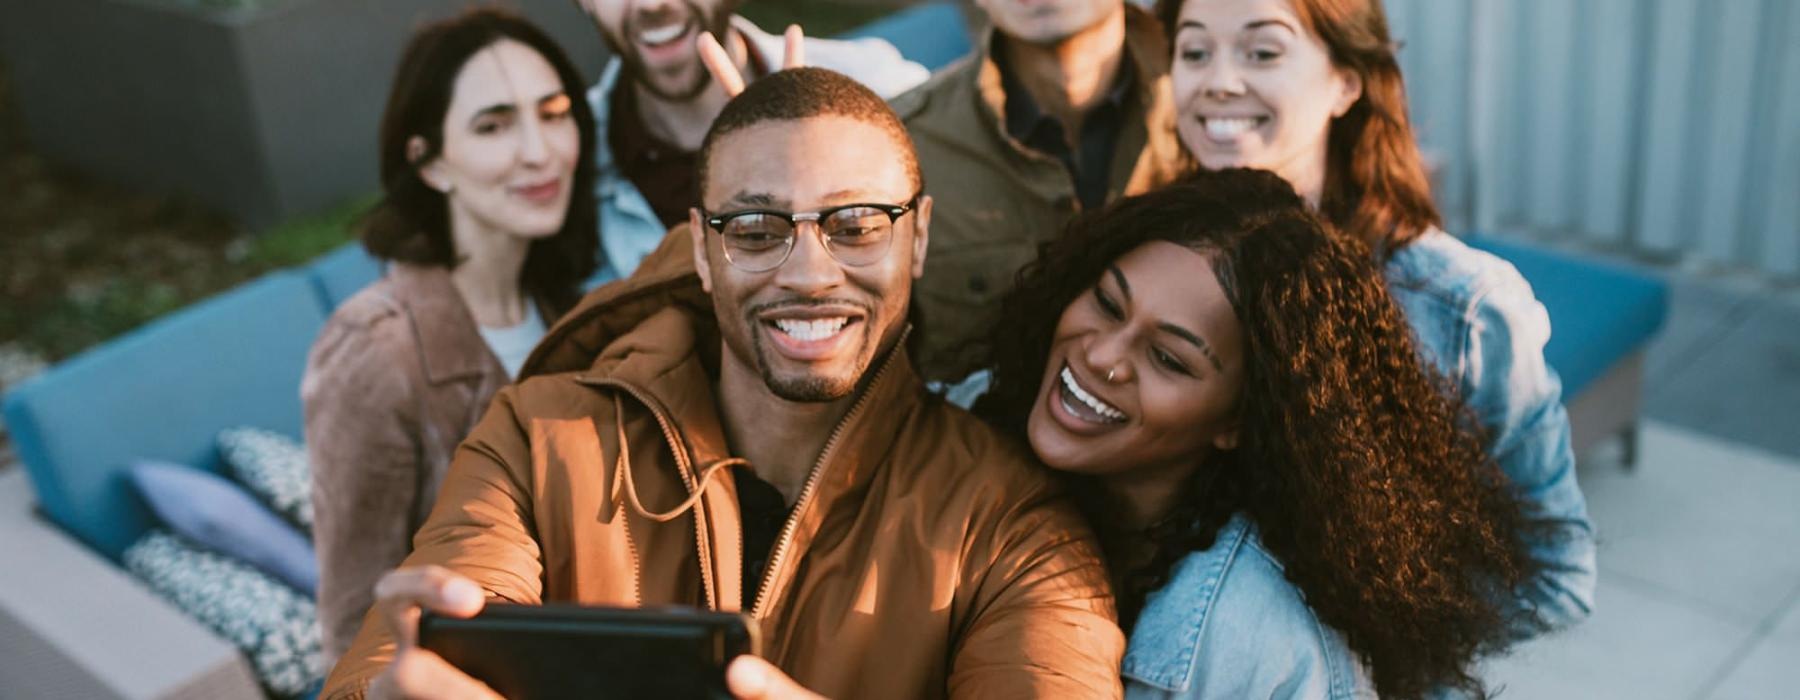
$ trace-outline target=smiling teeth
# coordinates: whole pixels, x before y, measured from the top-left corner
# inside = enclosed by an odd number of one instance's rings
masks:
[[[645,44],[654,46],[664,44],[677,38],[686,32],[687,25],[683,23],[660,28],[643,31],[639,33],[640,41]]]
[[[808,342],[826,339],[838,333],[847,323],[849,319],[845,317],[807,320],[799,319],[777,319],[774,324],[785,334],[797,340]]]
[[[1254,128],[1259,120],[1255,118],[1205,118],[1202,123],[1209,137],[1219,140],[1231,140]]]
[[[1060,376],[1069,394],[1078,400],[1088,408],[1107,420],[1116,422],[1124,420],[1126,416],[1119,410],[1101,401],[1080,387],[1069,368],[1065,365]]]

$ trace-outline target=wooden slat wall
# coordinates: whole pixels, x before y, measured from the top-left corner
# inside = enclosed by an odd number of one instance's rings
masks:
[[[1602,245],[1753,269],[1781,277],[1800,275],[1800,0],[1386,0],[1411,92],[1413,115],[1423,146],[1444,158],[1439,199],[1453,227],[1512,232],[1547,239],[1576,238]]]

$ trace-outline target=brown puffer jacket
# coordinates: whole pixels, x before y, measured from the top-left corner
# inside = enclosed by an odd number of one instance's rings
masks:
[[[764,655],[810,689],[838,698],[1009,697],[1108,698],[1122,695],[1118,670],[1123,648],[1102,560],[1085,524],[1025,452],[966,413],[926,393],[902,349],[889,353],[831,437],[774,548],[751,615],[762,624]],[[742,594],[740,515],[714,389],[720,344],[709,300],[682,254],[653,255],[635,278],[596,290],[554,329],[526,367],[529,378],[500,392],[491,410],[457,453],[433,510],[404,565],[439,564],[476,580],[492,597],[514,602],[566,601],[618,605],[679,604],[734,611]],[[326,683],[324,698],[359,697],[392,655],[392,639],[372,616]],[[679,228],[669,239],[677,246],[687,237]],[[680,515],[661,523],[651,513]]]

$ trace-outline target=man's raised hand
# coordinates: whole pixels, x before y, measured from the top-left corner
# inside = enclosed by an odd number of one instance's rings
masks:
[[[734,97],[745,90],[746,81],[729,53],[711,32],[703,32],[697,41],[697,48],[703,64],[728,97]],[[798,25],[789,25],[784,34],[784,55],[781,70],[805,66],[804,43],[804,33]]]

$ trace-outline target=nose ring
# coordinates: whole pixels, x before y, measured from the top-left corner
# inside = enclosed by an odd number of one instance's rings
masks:
[[[1109,383],[1113,381],[1116,373],[1116,367],[1108,370],[1105,378]]]

